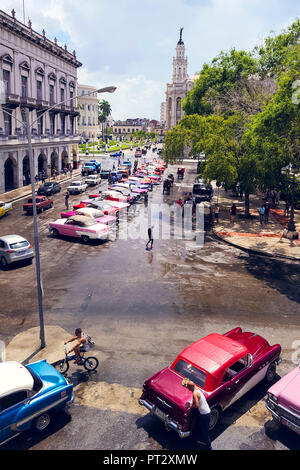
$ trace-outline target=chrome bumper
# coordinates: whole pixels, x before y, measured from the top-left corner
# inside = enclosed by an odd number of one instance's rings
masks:
[[[162,421],[163,421],[167,429],[169,429],[173,430],[177,432],[180,438],[185,438],[190,436],[191,435],[191,431],[187,431],[185,432],[181,431],[181,430],[177,424],[166,415],[165,414],[165,419],[164,419],[156,413],[156,405],[151,404],[145,400],[139,399],[139,403],[140,405],[145,407],[149,410],[152,415],[154,415]]]
[[[285,416],[281,416],[275,409],[278,405],[274,404],[272,400],[266,400],[266,407],[275,419],[295,432],[300,435],[300,426],[295,423],[291,421],[286,417]]]

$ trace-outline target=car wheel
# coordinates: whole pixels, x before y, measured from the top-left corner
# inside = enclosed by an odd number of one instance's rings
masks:
[[[209,427],[209,431],[213,430],[217,425],[219,421],[220,417],[220,411],[218,407],[214,407],[216,408],[212,408],[211,411]]]
[[[268,366],[265,378],[267,382],[272,382],[272,381],[276,375],[276,363],[274,362]]]
[[[89,237],[86,235],[84,235],[80,238],[82,238],[82,241],[86,243],[89,242]]]
[[[33,424],[34,430],[39,431],[37,432],[42,432],[47,429],[51,421],[51,415],[48,413],[44,413],[35,419]]]
[[[2,259],[0,260],[1,264],[2,267],[5,268],[8,266],[8,263],[5,257],[4,256],[0,258]]]
[[[57,229],[53,228],[51,231],[52,235],[56,237],[57,235],[58,237],[59,233]]]

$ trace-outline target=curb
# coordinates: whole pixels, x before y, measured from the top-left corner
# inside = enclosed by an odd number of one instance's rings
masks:
[[[216,239],[231,246],[247,253],[266,257],[284,260],[290,260],[295,262],[300,262],[300,259],[298,258],[282,255],[271,254],[267,252],[248,248],[242,247],[241,246],[224,239],[224,238],[217,234],[213,227],[212,231]]]
[[[14,198],[7,201],[5,202],[9,203],[12,203],[18,201],[31,195],[32,193],[31,189],[29,192],[20,196]],[[73,179],[73,177],[77,176],[77,174],[73,174],[72,178],[70,177],[67,178],[56,182],[60,183],[63,183],[72,179]],[[82,173],[78,173],[79,176]],[[1,198],[1,194],[0,196]]]

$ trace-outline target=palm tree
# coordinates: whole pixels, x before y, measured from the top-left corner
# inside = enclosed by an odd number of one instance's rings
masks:
[[[108,101],[106,100],[102,100],[99,104],[99,109],[98,118],[99,124],[102,123],[106,123],[108,117],[110,116],[112,109]],[[102,125],[102,137],[103,135],[103,130],[104,130]],[[105,128],[106,130],[106,125]]]

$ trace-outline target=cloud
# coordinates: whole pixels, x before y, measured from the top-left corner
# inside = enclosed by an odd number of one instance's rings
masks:
[[[70,51],[76,50],[78,59],[84,64],[79,73],[80,82],[97,86],[116,85],[118,89],[115,94],[107,96],[112,105],[114,118],[145,116],[156,119],[160,118],[160,104],[165,98],[166,83],[170,81],[172,76],[172,61],[179,36],[179,28],[184,26],[183,37],[189,62],[188,72],[190,76],[201,69],[204,62],[208,62],[222,50],[227,50],[232,47],[249,50],[262,41],[271,30],[278,32],[292,22],[299,13],[298,0],[240,0],[115,0],[111,3],[107,0],[89,0],[85,2],[81,0],[25,0],[26,10],[26,19],[31,18],[34,28],[40,32],[45,28],[47,37],[53,40],[55,36],[62,46],[66,43]],[[22,20],[22,2],[13,0],[1,0],[1,9],[9,13],[15,7],[18,19]]]

